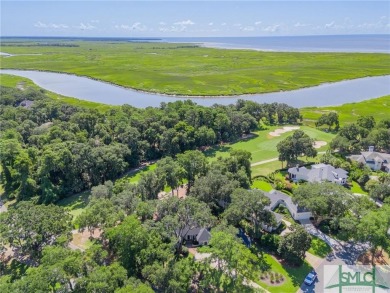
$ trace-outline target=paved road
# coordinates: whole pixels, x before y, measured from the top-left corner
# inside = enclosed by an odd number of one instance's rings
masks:
[[[314,268],[318,275],[318,278],[314,284],[310,286],[306,286],[303,282],[298,292],[311,293],[313,292],[318,293],[324,292],[324,281],[323,283],[324,275],[324,271],[325,265],[350,265],[355,264],[357,259],[360,254],[368,249],[368,246],[364,244],[359,244],[340,242],[331,238],[328,235],[327,237],[331,239],[330,243],[336,242],[340,244],[333,246],[333,252],[328,255],[318,266]]]

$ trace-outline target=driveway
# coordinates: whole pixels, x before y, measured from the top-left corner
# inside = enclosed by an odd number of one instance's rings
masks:
[[[7,208],[1,200],[0,198],[0,213],[8,211],[7,210]]]
[[[324,265],[350,265],[355,264],[357,259],[360,254],[368,249],[367,245],[362,244],[344,243],[339,250],[335,250],[326,257],[319,266],[315,269],[318,275],[318,278],[314,284],[310,286],[308,286],[303,283],[298,291],[299,292],[311,293],[312,292],[319,293],[324,292],[323,287],[324,289],[323,277],[324,279]]]

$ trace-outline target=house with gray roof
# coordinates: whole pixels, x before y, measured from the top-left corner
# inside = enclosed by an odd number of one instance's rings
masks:
[[[209,231],[205,228],[198,227],[194,228],[193,228],[188,227],[184,228],[181,234],[181,237],[188,242],[196,242],[200,245],[207,245],[211,239],[211,235]]]
[[[355,161],[362,164],[367,166],[371,169],[376,171],[378,170],[382,170],[386,172],[390,173],[390,154],[385,153],[375,152],[373,146],[370,146],[368,151],[367,152],[363,152],[362,151],[360,155],[353,155],[346,157],[353,161]]]
[[[346,184],[347,177],[348,172],[341,168],[334,168],[333,166],[325,164],[315,164],[317,165],[312,165],[310,169],[303,167],[296,166],[288,169],[289,178],[295,182],[302,180],[313,183],[316,182],[322,182],[326,181],[342,185]]]
[[[303,220],[308,219],[312,216],[311,212],[304,208],[294,203],[291,197],[286,194],[276,190],[272,190],[268,192],[263,193],[269,198],[271,202],[269,206],[266,208],[272,211],[276,209],[279,205],[282,205],[286,207],[289,211],[294,220]]]

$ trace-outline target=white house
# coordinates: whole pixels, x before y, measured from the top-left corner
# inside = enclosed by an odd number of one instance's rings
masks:
[[[390,154],[384,153],[375,152],[373,146],[370,146],[368,152],[363,152],[362,151],[360,155],[352,155],[348,157],[351,160],[356,161],[367,166],[373,170],[382,170],[386,172],[390,173]]]
[[[311,166],[311,169],[309,169],[303,166],[303,167],[296,166],[288,169],[289,178],[295,182],[302,180],[309,182],[322,182],[327,181],[342,185],[346,184],[347,177],[348,172],[341,168],[334,168],[333,166],[325,164],[317,164]]]
[[[279,205],[282,205],[286,207],[290,213],[294,220],[303,220],[308,219],[312,216],[311,212],[304,208],[299,206],[293,202],[291,197],[279,191],[275,190],[271,190],[270,192],[264,192],[265,195],[269,198],[271,202],[269,206],[266,208],[272,211],[276,209]],[[280,225],[281,217],[276,213],[273,214],[278,215],[276,218],[277,222],[279,222]]]

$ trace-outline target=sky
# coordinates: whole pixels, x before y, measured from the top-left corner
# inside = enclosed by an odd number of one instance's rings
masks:
[[[1,0],[0,36],[48,36],[113,37],[216,37],[239,36],[280,36],[303,35],[373,34],[390,34],[390,1],[291,1],[189,1],[185,0],[177,1],[65,1],[14,1]]]

